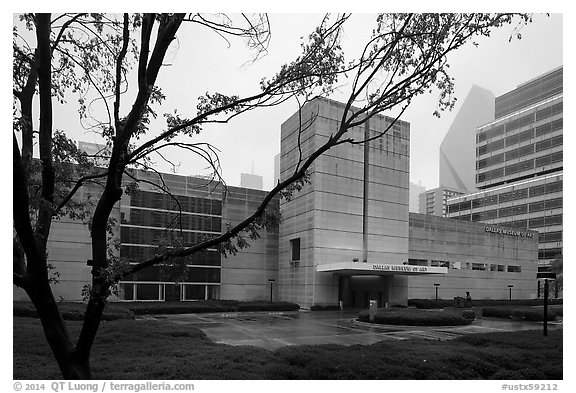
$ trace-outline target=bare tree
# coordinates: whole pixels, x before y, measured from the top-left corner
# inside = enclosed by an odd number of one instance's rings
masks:
[[[226,245],[244,232],[253,234],[266,225],[266,207],[277,195],[286,198],[302,187],[308,167],[322,154],[339,144],[367,142],[352,139],[347,132],[378,114],[395,109],[401,115],[414,97],[435,90],[439,91],[438,110],[450,109],[454,104],[454,82],[448,72],[447,55],[479,36],[489,36],[491,30],[514,23],[515,29],[531,20],[527,15],[497,14],[382,14],[377,16],[372,36],[358,58],[346,61],[340,43],[342,29],[351,15],[327,15],[302,44],[302,54],[292,62],[281,66],[277,74],[263,80],[251,95],[244,96],[208,93],[198,98],[196,112],[182,118],[178,113],[166,115],[166,126],[163,130],[151,129],[149,120],[156,116],[154,107],[165,99],[156,82],[168,52],[183,23],[197,24],[227,39],[242,38],[253,51],[252,61],[257,61],[268,50],[270,26],[267,16],[238,16],[186,14],[142,14],[115,16],[97,14],[21,15],[24,33],[15,27],[13,44],[14,116],[13,144],[14,284],[25,290],[37,309],[47,339],[65,379],[90,378],[90,354],[111,287],[125,276],[145,268],[214,247]],[[200,133],[204,124],[225,122],[246,112],[281,104],[295,98],[301,106],[317,97],[327,97],[345,77],[349,79],[349,93],[339,125],[323,145],[300,161],[293,172],[270,191],[252,215],[220,235],[192,245],[182,245],[132,265],[116,268],[108,253],[110,244],[107,235],[111,211],[123,194],[123,180],[131,175],[129,169],[138,165],[149,165],[150,156],[171,147],[186,149],[204,158],[218,171],[217,159],[208,145],[188,142],[185,137]],[[76,343],[72,341],[51,290],[46,250],[52,219],[60,214],[72,214],[83,206],[74,206],[74,194],[88,182],[100,182],[103,190],[93,212],[79,214],[90,214],[93,264],[91,289],[82,328]],[[109,147],[105,168],[98,168],[66,138],[66,134],[53,129],[52,102],[66,100],[68,91],[82,92],[79,108],[84,124],[107,138]],[[136,72],[135,97],[127,114],[121,114],[122,93],[128,90],[128,73]],[[107,119],[95,121],[90,116],[91,105],[96,101],[104,107]],[[33,172],[33,146],[37,135],[40,171]],[[38,97],[40,114],[34,115],[32,101]],[[25,32],[33,32],[35,45],[29,45]],[[88,89],[95,93],[97,99],[86,103]],[[35,116],[39,117],[38,130],[32,126]]]

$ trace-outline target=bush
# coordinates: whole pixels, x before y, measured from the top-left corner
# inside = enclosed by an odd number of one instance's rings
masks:
[[[447,307],[454,307],[454,300],[450,300],[440,299],[437,301],[434,299],[408,299],[408,307],[415,307],[419,309],[437,309]]]
[[[481,309],[482,315],[484,317],[506,318],[510,318],[512,315],[513,308],[509,307],[486,307]]]
[[[543,306],[543,299],[524,299],[512,300],[512,303],[508,300],[474,299],[473,297],[472,302],[472,306],[479,307],[486,306],[484,307],[499,306],[510,306],[514,307],[521,306]],[[450,307],[454,307],[455,303],[453,299],[440,299],[437,301],[434,299],[408,299],[408,306],[424,309],[432,309]],[[563,305],[563,299],[549,299],[549,305]]]
[[[468,310],[463,310],[461,314],[463,318],[464,318],[468,320],[474,320],[476,317],[476,315],[474,311]]]
[[[491,307],[482,309],[482,314],[484,317],[507,318],[513,318],[522,319],[528,321],[534,321],[539,322],[544,320],[543,308],[521,307],[517,308],[507,307]],[[552,321],[556,319],[556,313],[552,310],[548,310],[548,316],[547,320]]]
[[[175,314],[198,313],[238,312],[239,311],[297,311],[301,307],[297,304],[288,302],[272,302],[260,301],[242,302],[234,300],[206,300],[202,301],[180,302],[139,302],[127,303],[126,307],[130,309],[136,314],[146,314],[150,315],[157,314]]]
[[[311,312],[312,311],[339,311],[340,309],[339,305],[335,304],[316,304],[310,307]]]
[[[227,312],[250,311],[297,311],[301,307],[297,304],[288,302],[276,302],[272,303],[263,301],[243,302],[232,300],[208,300],[204,301],[180,302],[134,302],[108,303],[104,312],[103,320],[109,320],[126,318],[131,319],[136,315],[177,314],[198,313],[210,313]],[[58,304],[65,320],[83,320],[86,306],[84,303],[63,302]],[[15,302],[13,308],[13,316],[32,317],[37,318],[37,312],[31,302]]]
[[[240,303],[238,306],[238,311],[296,311],[300,309],[300,307],[298,304],[287,302],[273,302],[273,303],[261,301],[250,302]]]
[[[379,324],[401,325],[414,326],[455,326],[470,324],[476,316],[471,310],[464,318],[463,312],[452,309],[437,311],[426,311],[415,309],[378,309],[371,322]],[[369,311],[365,310],[359,313],[357,320],[364,322],[369,322]]]

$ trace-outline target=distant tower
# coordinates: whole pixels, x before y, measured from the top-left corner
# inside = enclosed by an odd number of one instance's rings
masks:
[[[240,187],[253,189],[262,190],[263,188],[263,177],[258,175],[252,174],[241,173],[241,178]]]
[[[471,192],[476,190],[475,182],[476,166],[476,128],[494,120],[494,95],[486,89],[473,85],[460,108],[440,147],[439,170],[439,185],[450,189]]]
[[[409,211],[411,212],[418,213],[419,211],[419,195],[425,192],[425,187],[420,184],[422,183],[416,184],[410,182],[409,185]]]

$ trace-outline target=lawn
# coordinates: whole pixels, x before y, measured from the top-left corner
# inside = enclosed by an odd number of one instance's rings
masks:
[[[98,379],[160,379],[164,380],[233,379],[451,379],[524,379],[539,380],[562,379],[562,330],[552,331],[544,338],[541,331],[530,331],[468,335],[455,340],[438,342],[424,340],[386,341],[371,345],[346,347],[333,345],[286,347],[273,351],[252,347],[238,347],[212,343],[200,330],[186,326],[174,325],[159,321],[121,319],[113,321],[104,321],[98,334],[92,356],[93,378]],[[38,318],[14,317],[14,338],[13,379],[57,379],[61,377],[43,335]],[[70,321],[69,326],[74,335],[79,332],[80,322]]]

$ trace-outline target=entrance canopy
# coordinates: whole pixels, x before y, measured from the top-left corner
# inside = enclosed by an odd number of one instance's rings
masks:
[[[444,267],[418,266],[413,265],[393,264],[363,263],[364,262],[336,262],[338,263],[324,264],[317,265],[316,270],[319,272],[327,272],[336,273],[344,275],[408,275],[431,274],[447,274],[448,268]]]

